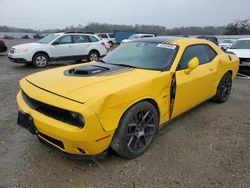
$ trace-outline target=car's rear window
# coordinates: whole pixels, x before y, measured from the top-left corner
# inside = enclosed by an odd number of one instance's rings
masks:
[[[98,37],[104,38],[108,38],[107,34],[98,34]]]
[[[113,34],[109,34],[110,39],[111,38],[115,38],[115,35]]]

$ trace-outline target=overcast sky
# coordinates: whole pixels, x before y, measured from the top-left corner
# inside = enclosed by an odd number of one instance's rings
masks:
[[[91,22],[122,24],[134,24],[161,25],[170,28],[184,26],[204,26],[213,25],[217,26],[221,25],[225,25],[237,19],[243,19],[250,18],[250,0],[0,0],[0,25],[4,25],[27,28],[40,29],[48,29],[63,28],[67,26],[80,24],[85,25]]]

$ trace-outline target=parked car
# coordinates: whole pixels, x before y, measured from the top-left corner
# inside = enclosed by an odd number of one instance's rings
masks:
[[[233,43],[231,47],[228,49],[227,50],[228,53],[232,53],[237,55],[239,57],[240,61],[240,65],[243,66],[249,66],[250,68],[250,38],[244,38],[240,39]]]
[[[22,35],[22,39],[29,39],[29,36],[28,35],[24,35],[23,37]]]
[[[155,34],[134,34],[132,35],[127,39],[122,40],[121,43],[122,44],[132,41],[138,39],[142,38],[146,38],[155,37]]]
[[[2,40],[0,40],[0,53],[6,52],[8,48],[7,47],[4,41]]]
[[[230,47],[231,47],[231,45],[237,40],[233,39],[226,39],[222,41],[219,43],[220,48],[225,51]]]
[[[14,38],[14,37],[9,35],[5,35],[4,38],[5,39],[9,40],[13,40]]]
[[[107,51],[103,42],[100,41],[96,36],[91,34],[75,33],[54,33],[56,34],[51,34],[47,36],[35,43],[30,43],[13,46],[10,50],[8,54],[9,59],[13,62],[18,63],[23,63],[30,64],[32,63],[35,68],[44,68],[49,62],[53,61],[76,60],[86,59],[89,61],[96,61],[102,56],[106,55]]]
[[[217,45],[218,45],[218,41],[217,37],[213,36],[198,36],[197,38],[201,39],[205,39],[210,41],[216,44]]]
[[[222,103],[228,100],[231,91],[232,81],[236,75],[239,65],[239,59],[234,54],[226,54],[216,45],[206,40],[183,38],[154,37],[136,40],[119,46],[98,62],[87,63],[52,69],[33,74],[24,78],[20,82],[20,90],[17,96],[17,101],[19,109],[18,118],[18,124],[28,129],[32,133],[37,135],[40,140],[55,147],[70,156],[83,158],[104,156],[110,147],[123,157],[128,158],[134,158],[144,153],[155,138],[156,130],[164,125],[172,119],[203,102],[212,98],[215,102]]]
[[[45,37],[46,36],[36,33],[34,36],[33,34],[33,38],[36,39],[41,39]]]
[[[112,33],[96,33],[97,36],[105,40],[107,40],[111,48],[115,43],[116,45],[116,42],[115,35]]]

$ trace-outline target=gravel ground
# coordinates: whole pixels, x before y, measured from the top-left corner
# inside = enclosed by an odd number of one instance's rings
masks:
[[[227,102],[223,104],[215,104],[211,102],[206,102],[176,119],[170,122],[168,126],[161,129],[154,142],[147,152],[142,156],[134,160],[126,160],[111,152],[104,160],[94,161],[86,161],[72,160],[64,157],[54,150],[41,143],[32,135],[27,131],[16,125],[17,114],[16,99],[16,94],[18,90],[18,80],[29,74],[39,71],[23,65],[19,65],[9,62],[6,55],[2,54],[0,57],[0,96],[1,100],[0,113],[0,187],[117,187],[233,187],[250,187],[250,81],[239,79],[234,80],[233,85],[232,94]],[[27,42],[27,40],[10,40],[6,42],[8,46],[20,43]],[[64,65],[66,63],[58,63],[47,68],[48,69],[58,66]]]

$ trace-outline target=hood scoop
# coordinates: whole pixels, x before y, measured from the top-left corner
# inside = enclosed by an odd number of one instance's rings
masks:
[[[92,65],[88,65],[90,66],[82,66],[73,68],[65,71],[65,75],[70,76],[81,76],[85,77],[98,75],[110,70],[109,68],[100,66]]]

